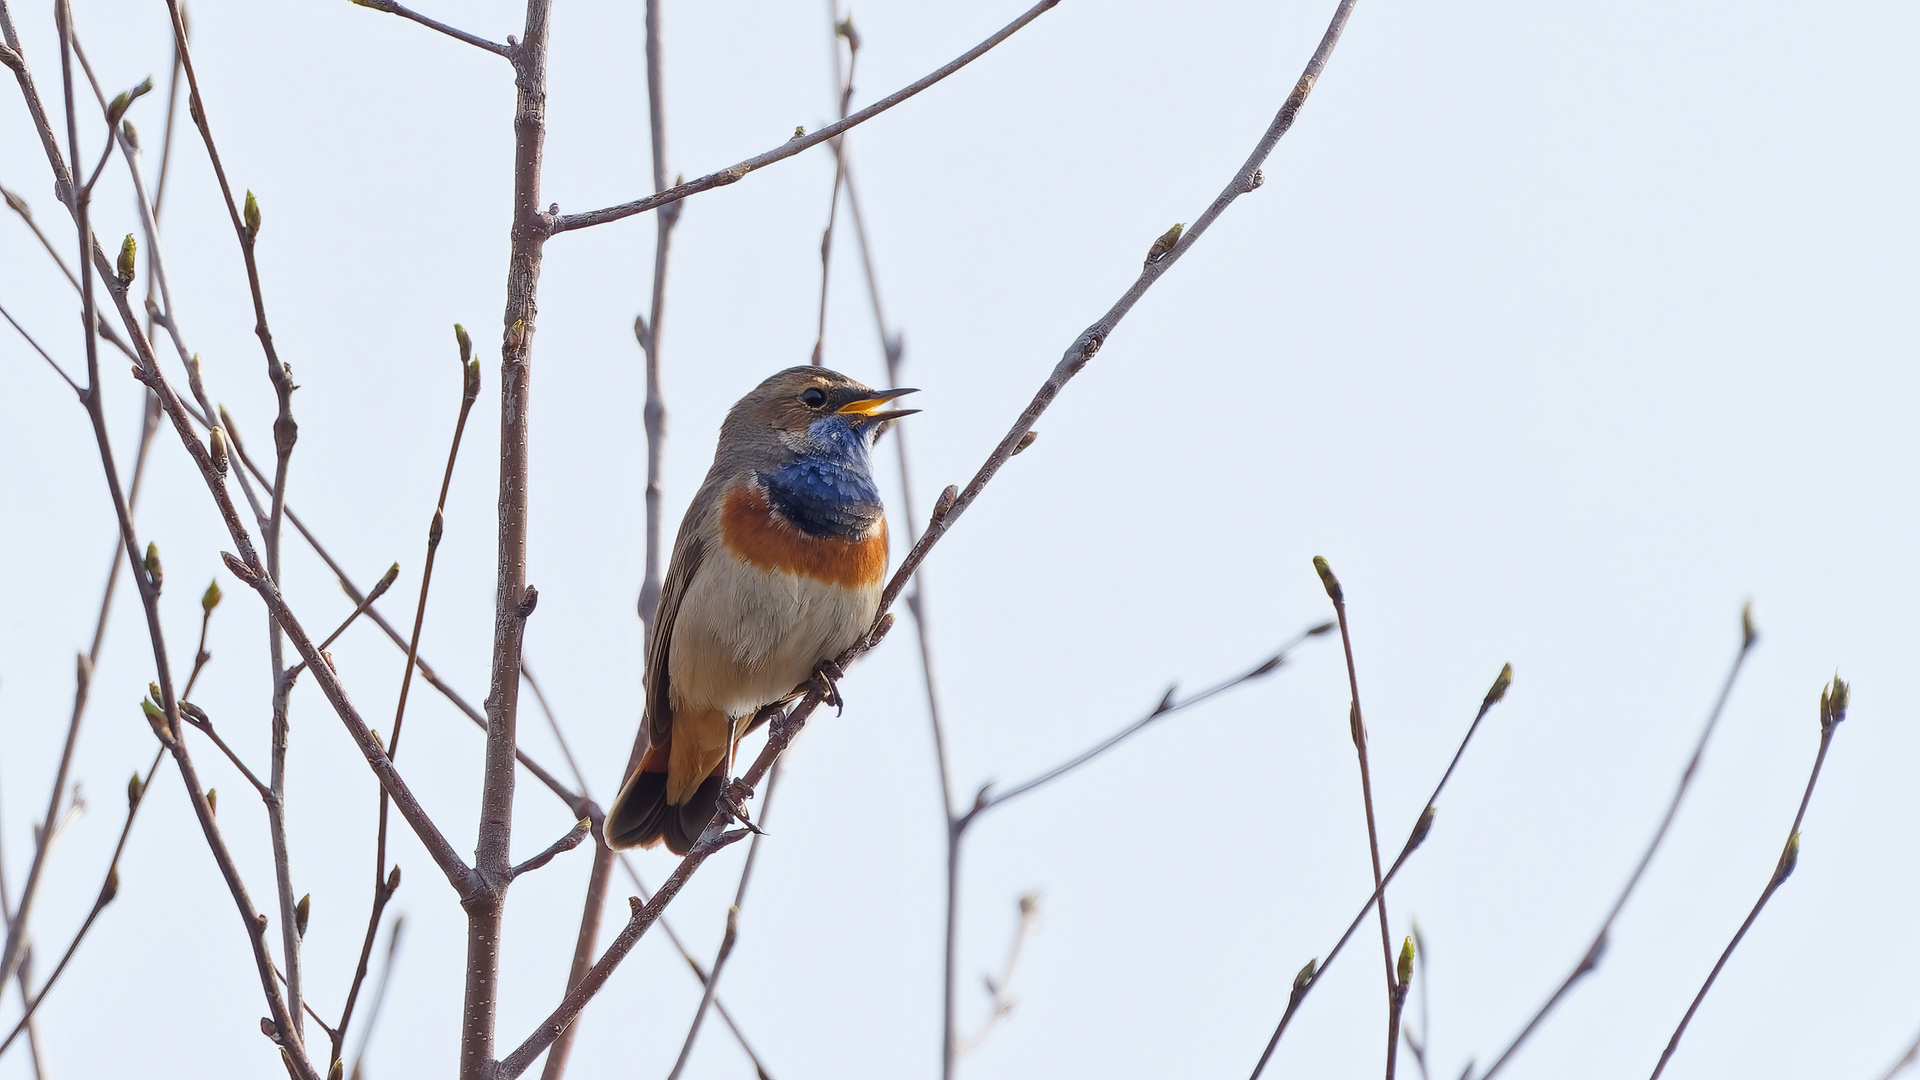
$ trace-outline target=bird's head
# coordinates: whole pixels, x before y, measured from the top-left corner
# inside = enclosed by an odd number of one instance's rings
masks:
[[[891,401],[915,391],[911,389],[875,390],[830,369],[802,365],[775,373],[734,405],[725,423],[721,442],[751,450],[757,458],[839,457],[854,454],[862,458],[888,423],[920,410],[886,408]]]

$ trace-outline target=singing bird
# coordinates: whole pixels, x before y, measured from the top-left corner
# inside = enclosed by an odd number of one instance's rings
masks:
[[[871,449],[887,423],[920,410],[884,408],[911,389],[875,390],[824,367],[794,367],[772,375],[733,406],[721,427],[714,462],[681,523],[647,643],[645,717],[648,747],[605,818],[605,839],[614,848],[651,847],[663,840],[672,852],[686,854],[714,814],[736,748],[754,714],[770,703],[786,701],[867,630],[875,614],[888,563],[888,524],[871,469]]]

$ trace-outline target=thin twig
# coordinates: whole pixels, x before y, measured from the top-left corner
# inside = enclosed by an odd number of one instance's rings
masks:
[[[1651,1080],[1658,1080],[1677,1048],[1692,1019],[1732,954],[1756,921],[1762,910],[1795,869],[1801,843],[1801,827],[1834,734],[1846,718],[1851,688],[1836,675],[1829,688],[1823,688],[1820,700],[1821,737],[1809,778],[1781,854],[1767,884],[1749,913],[1720,956],[1677,1026],[1651,1075]]]
[[[1407,841],[1380,883],[1355,915],[1346,930],[1327,953],[1324,962],[1310,960],[1295,977],[1285,1010],[1251,1075],[1252,1080],[1258,1080],[1293,1017],[1324,973],[1335,961],[1347,942],[1359,928],[1384,891],[1410,857],[1425,841],[1437,814],[1437,802],[1481,724],[1492,708],[1503,699],[1511,683],[1511,665],[1504,665],[1485,697],[1450,761],[1409,833]]]
[[[835,169],[829,202],[829,216],[823,232],[820,247],[821,272],[818,305],[816,341],[811,354],[810,365],[817,367],[824,366],[824,341],[830,278],[832,244],[845,174],[845,157],[840,144],[845,136],[839,136],[829,143],[834,151]],[[853,77],[859,53],[859,37],[852,27],[850,16],[845,24],[838,21],[837,0],[828,0],[828,12],[833,35],[833,54],[839,119],[843,121],[847,118],[853,86]],[[849,58],[846,70],[842,77],[839,55],[839,41],[844,38],[849,46]]]
[[[1499,1072],[1576,983],[1597,967],[1608,945],[1611,928],[1630,898],[1661,845],[1701,764],[1708,742],[1715,730],[1746,659],[1758,639],[1749,604],[1742,612],[1742,640],[1664,815],[1630,876],[1575,966],[1478,1080],[1489,1080]]]
[[[363,1029],[359,1048],[354,1057],[354,1064],[350,1074],[353,1080],[360,1080],[362,1067],[387,995],[387,990],[395,965],[405,919],[404,915],[397,915],[389,935],[388,947],[365,1025]]]
[[[1274,653],[1253,667],[1179,700],[1174,699],[1174,688],[1170,687],[1156,706],[1144,716],[1078,754],[1003,792],[984,789],[972,808],[958,818],[963,829],[982,813],[1045,785],[1083,766],[1154,723],[1277,670],[1285,664],[1291,652],[1310,638],[1330,632],[1335,624],[1322,623],[1301,632]]]
[[[956,1055],[963,1055],[977,1049],[1011,1013],[1018,1003],[1008,992],[1025,943],[1038,920],[1038,893],[1028,893],[1019,898],[1018,905],[1018,919],[1005,963],[998,978],[987,976],[984,980],[990,996],[990,1012],[980,1031],[960,1043]]]
[[[509,44],[503,45],[456,28],[413,11],[391,0],[352,0],[360,6],[400,16],[466,43],[501,56],[512,58],[515,50],[512,36],[508,40]]]
[[[1385,1080],[1394,1079],[1398,1048],[1399,1006],[1404,996],[1395,977],[1393,950],[1386,907],[1377,829],[1371,790],[1367,732],[1359,697],[1356,671],[1343,589],[1324,558],[1315,556],[1314,563],[1337,614],[1351,696],[1349,721],[1351,737],[1357,753],[1375,890],[1375,907],[1379,918],[1389,1010]]]
[[[714,1002],[717,987],[738,938],[738,918],[756,861],[758,850],[766,834],[757,831],[749,845],[733,903],[728,910],[723,938],[707,977],[703,994],[690,1025],[678,1057],[668,1076],[668,1080],[679,1080],[689,1058],[707,1012]],[[775,790],[783,773],[783,764],[777,760],[768,780],[759,813],[760,825],[765,826]]]
[[[39,354],[59,377],[78,395],[84,395],[84,389],[68,375],[64,369],[38,343],[24,327],[7,312],[4,306],[0,306],[0,314],[28,344],[33,350]]]
[[[1060,0],[1044,0],[976,46],[934,72],[863,109],[814,132],[795,136],[780,146],[727,168],[674,186],[645,198],[579,214],[541,214],[539,219],[549,236],[615,221],[674,203],[691,195],[739,181],[753,171],[792,156],[832,138],[896,106],[971,63],[1055,5]]]
[[[462,379],[461,400],[434,512],[430,520],[421,581],[412,630],[406,645],[406,660],[388,744],[389,757],[397,756],[413,673],[419,663],[419,645],[438,547],[443,535],[445,505],[466,425],[480,388],[479,360],[473,359],[471,341],[463,326],[454,326]],[[366,974],[376,933],[393,890],[388,883],[398,881],[387,870],[387,845],[389,822],[389,799],[383,787],[378,794],[377,827],[370,912],[363,945],[342,1011],[340,1023],[332,1042],[334,1060],[342,1060],[345,1038],[355,1004]],[[356,613],[369,607],[391,582],[391,574],[357,604]]]

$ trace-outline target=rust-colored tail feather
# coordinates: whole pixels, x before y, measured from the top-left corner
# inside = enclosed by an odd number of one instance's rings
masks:
[[[639,767],[627,780],[606,816],[604,831],[609,846],[617,849],[654,847],[664,840],[669,850],[678,855],[686,855],[713,816],[724,785],[724,763],[703,781],[683,805],[673,806],[667,800],[668,743],[649,747]]]

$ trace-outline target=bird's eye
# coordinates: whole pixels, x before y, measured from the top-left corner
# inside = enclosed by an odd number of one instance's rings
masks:
[[[827,396],[823,390],[817,387],[810,387],[801,393],[800,398],[804,404],[811,408],[821,408],[826,402]]]

